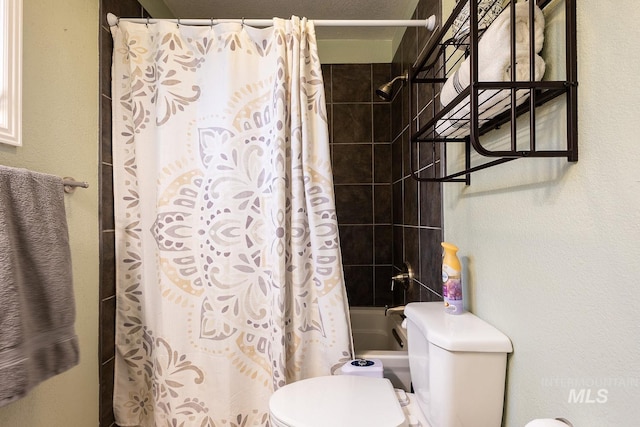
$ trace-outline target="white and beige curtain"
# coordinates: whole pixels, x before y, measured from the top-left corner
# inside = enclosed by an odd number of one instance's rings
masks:
[[[268,400],[274,390],[292,381],[331,373],[339,364],[351,357],[350,330],[340,253],[332,181],[323,83],[312,22],[294,17],[290,20],[274,19],[273,28],[257,29],[237,24],[194,27],[167,22],[146,25],[123,22],[113,27],[113,145],[117,278],[116,363],[114,401],[116,420],[120,426],[149,426],[196,427],[269,425]]]

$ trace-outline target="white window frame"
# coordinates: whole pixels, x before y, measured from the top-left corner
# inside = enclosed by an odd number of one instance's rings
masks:
[[[22,0],[0,0],[0,28],[2,32],[0,36],[0,143],[18,146],[22,145],[21,135],[22,131]]]

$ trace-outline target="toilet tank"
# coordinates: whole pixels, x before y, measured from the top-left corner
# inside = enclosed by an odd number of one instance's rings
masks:
[[[500,427],[502,418],[505,384],[507,354],[513,350],[508,337],[486,322],[469,312],[459,315],[446,314],[442,302],[409,303],[404,309],[407,320],[408,348],[412,384],[419,406],[432,427]]]

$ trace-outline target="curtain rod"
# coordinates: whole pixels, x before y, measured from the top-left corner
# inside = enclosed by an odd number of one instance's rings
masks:
[[[207,26],[223,23],[238,23],[256,27],[268,27],[274,24],[272,19],[216,19],[212,18],[208,19],[163,19],[129,18],[120,18],[111,13],[107,13],[107,21],[110,27],[117,25],[119,21],[123,21],[146,24],[156,23],[162,21],[186,25]],[[435,28],[436,20],[435,14],[426,19],[416,20],[312,20],[316,27],[324,26],[327,27],[425,27],[430,31]]]

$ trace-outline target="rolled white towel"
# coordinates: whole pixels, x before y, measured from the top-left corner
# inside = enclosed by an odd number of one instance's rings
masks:
[[[479,43],[483,42],[483,47],[490,49],[488,52],[492,50],[503,49],[508,52],[510,45],[510,7],[505,7],[501,14],[496,18],[484,33]],[[520,1],[515,4],[515,34],[516,50],[529,50],[529,1]],[[539,53],[543,47],[545,20],[544,15],[540,8],[534,3],[534,49],[535,53]]]
[[[468,96],[455,107],[442,119],[438,121],[435,131],[442,136],[462,136],[468,134],[469,130],[470,108],[470,101]],[[511,90],[487,89],[479,92],[478,98],[479,126],[481,126],[493,117],[509,108],[511,100]],[[529,81],[530,64],[528,53],[521,53],[516,56],[516,81]],[[495,62],[492,67],[494,74],[500,74],[506,77],[489,81],[500,81],[511,80],[511,70],[510,57],[506,56]],[[534,80],[538,81],[542,79],[546,67],[545,62],[541,56],[535,54]],[[516,95],[516,105],[519,105],[527,99],[529,90],[517,90]]]
[[[485,32],[478,44],[478,81],[510,81],[510,73],[505,73],[504,67],[505,59],[509,62],[510,50],[510,7],[507,7],[493,22]],[[447,105],[470,84],[470,61],[468,57],[444,84],[441,93],[440,100],[443,106]],[[516,54],[518,58],[524,55],[529,56],[529,1],[522,1],[515,4],[516,14]],[[543,46],[545,19],[543,14],[538,6],[534,4],[535,53],[539,53]]]
[[[463,137],[469,134],[470,106],[468,102],[465,104],[462,103],[442,119],[437,122],[435,130],[441,137],[455,138],[459,137]],[[481,127],[492,118],[504,111],[510,106],[510,92],[493,90],[487,90],[479,94],[479,99],[480,109],[478,121],[479,127]],[[528,98],[529,92],[526,90],[518,90],[516,93],[516,105],[520,105]],[[494,95],[490,97],[489,93]]]

